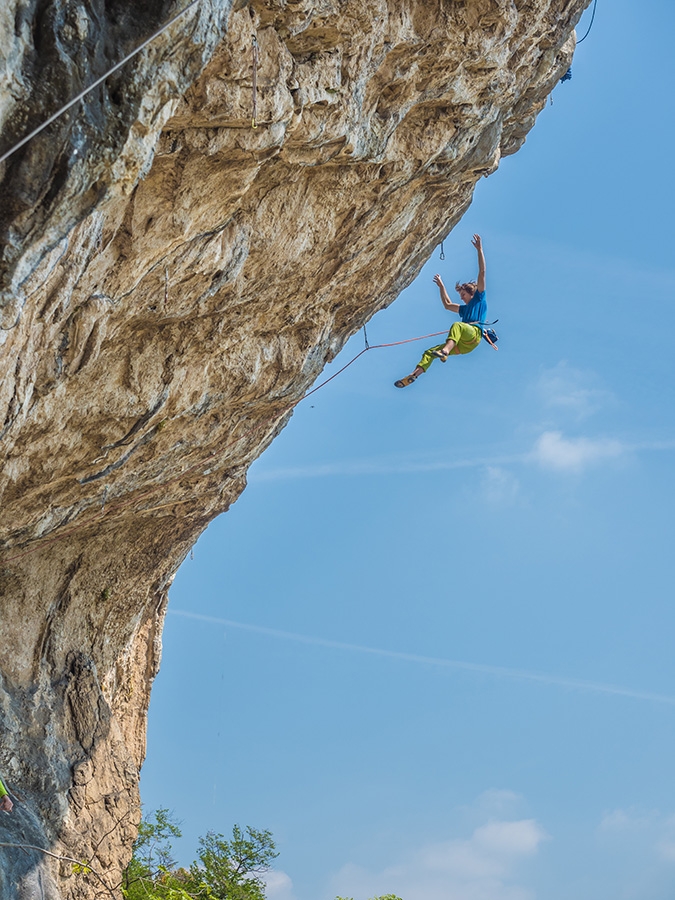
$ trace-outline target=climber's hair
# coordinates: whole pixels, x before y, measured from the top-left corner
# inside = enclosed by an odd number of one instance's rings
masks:
[[[468,282],[464,283],[459,283],[455,286],[458,291],[462,289],[469,293],[473,296],[476,292],[478,287],[476,282]]]

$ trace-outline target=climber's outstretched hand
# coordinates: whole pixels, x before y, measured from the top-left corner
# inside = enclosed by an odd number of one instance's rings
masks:
[[[439,274],[436,274],[433,279],[434,283],[439,287],[441,301],[446,309],[450,311],[457,312],[459,308],[458,304],[453,303],[449,296],[444,284]]]

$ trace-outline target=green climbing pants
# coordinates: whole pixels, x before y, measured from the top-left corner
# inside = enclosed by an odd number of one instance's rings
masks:
[[[457,355],[469,353],[479,345],[482,337],[482,333],[479,327],[462,322],[455,322],[450,330],[447,340],[453,340],[456,345],[449,355]],[[426,372],[433,361],[438,357],[433,356],[433,351],[440,350],[446,344],[441,344],[425,350],[418,365]]]

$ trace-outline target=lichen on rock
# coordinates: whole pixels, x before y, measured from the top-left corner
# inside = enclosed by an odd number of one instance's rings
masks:
[[[2,182],[0,285],[0,435],[4,458],[0,476],[1,720],[0,771],[20,799],[11,815],[1,815],[0,840],[29,843],[90,864],[115,892],[139,821],[138,775],[145,753],[145,716],[159,660],[167,591],[176,569],[208,522],[231,505],[245,486],[246,469],[288,421],[295,403],[352,334],[400,293],[467,209],[477,179],[495,171],[502,156],[517,151],[572,56],[575,26],[586,0],[202,0],[144,51],[0,166]],[[2,153],[177,12],[181,5],[161,0],[152,3],[8,0],[0,13]],[[42,854],[2,847],[2,898],[52,897],[89,898],[102,891],[100,879]]]

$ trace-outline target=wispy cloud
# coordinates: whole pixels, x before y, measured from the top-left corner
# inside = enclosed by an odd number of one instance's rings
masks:
[[[671,705],[675,705],[675,696],[644,691],[613,685],[511,668],[401,652],[337,641],[244,623],[176,609],[170,609],[168,614],[258,634],[277,639],[335,650],[356,653],[443,669],[471,672],[476,674],[492,676],[496,678],[524,681],[593,693],[616,696]]]
[[[560,431],[546,431],[538,438],[533,449],[532,458],[542,467],[558,471],[579,472],[591,465],[620,457],[625,453],[628,447],[618,440],[606,438],[589,438],[585,437],[565,438]]]
[[[616,403],[614,394],[601,386],[597,375],[592,372],[579,370],[568,365],[564,360],[555,366],[542,372],[536,384],[536,392],[544,406],[572,416],[577,419],[584,419],[603,408]]]
[[[544,271],[555,271],[561,273],[574,273],[572,277],[577,285],[581,274],[585,272],[600,279],[605,286],[614,284],[618,285],[648,283],[655,283],[663,286],[663,291],[675,289],[675,266],[655,266],[651,261],[649,266],[628,256],[600,253],[595,246],[585,250],[572,243],[535,237],[531,234],[521,235],[510,232],[498,234],[502,250],[518,258],[537,260]]]
[[[520,489],[520,483],[513,473],[501,466],[487,465],[485,469],[482,481],[482,490],[485,498],[490,504],[501,505],[513,502],[518,496]]]
[[[599,825],[600,832],[610,834],[616,834],[632,832],[652,827],[658,825],[662,817],[657,810],[642,810],[617,808],[604,814]]]
[[[332,892],[345,896],[364,898],[391,892],[408,900],[523,900],[531,896],[531,892],[515,882],[522,863],[535,856],[541,844],[548,836],[542,827],[533,818],[512,821],[492,820],[479,826],[467,838],[457,838],[423,846],[396,863],[379,871],[370,871],[363,867],[347,863],[331,881]]]
[[[522,806],[524,799],[522,795],[512,790],[491,788],[483,791],[468,809],[490,819],[496,818],[515,817],[517,809]]]
[[[547,430],[538,437],[532,449],[520,453],[448,459],[404,459],[378,458],[334,461],[300,466],[266,469],[263,464],[252,468],[249,480],[258,482],[343,477],[367,477],[429,473],[467,469],[485,469],[485,486],[487,495],[492,487],[494,497],[501,492],[501,500],[519,490],[516,478],[509,475],[507,467],[517,465],[530,465],[534,463],[550,470],[559,472],[580,471],[593,464],[622,456],[631,452],[656,451],[670,451],[675,449],[675,440],[653,441],[629,441],[605,437],[565,437],[561,431]]]
[[[598,835],[604,843],[612,845],[615,851],[620,850],[627,858],[631,856],[645,869],[653,867],[655,860],[665,864],[670,868],[675,862],[675,815],[666,814],[657,809],[641,809],[632,807],[628,809],[619,808],[604,814],[598,828]]]
[[[413,459],[395,460],[378,458],[367,460],[347,460],[293,467],[253,470],[255,479],[261,481],[303,479],[333,477],[376,476],[427,473],[439,471],[446,471],[495,465],[506,465],[522,461],[524,457],[520,455],[486,457],[449,460],[445,459],[435,460],[417,460]]]

